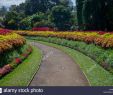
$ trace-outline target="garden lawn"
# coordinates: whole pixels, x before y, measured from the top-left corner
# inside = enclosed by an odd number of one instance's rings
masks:
[[[113,78],[113,75],[107,71],[98,64],[93,60],[87,56],[83,54],[82,53],[77,51],[73,49],[71,49],[67,47],[62,46],[55,44],[46,42],[38,41],[37,42],[50,46],[57,48],[63,51],[72,57],[75,62],[75,63],[79,64],[79,65],[81,69],[84,73],[89,81],[90,85],[93,86],[113,86],[113,80],[112,82]]]
[[[35,47],[33,47],[33,51],[29,57],[21,64],[15,69],[10,73],[1,79],[0,80],[0,86],[28,86],[35,74],[39,68],[41,62],[42,56],[42,52],[38,49]]]

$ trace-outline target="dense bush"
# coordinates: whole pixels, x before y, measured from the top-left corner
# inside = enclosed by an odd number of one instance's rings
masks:
[[[56,6],[52,8],[51,16],[51,20],[55,25],[58,29],[59,30],[70,30],[71,28],[71,21],[72,15],[70,9],[66,7],[62,6]]]
[[[2,55],[0,55],[1,60],[0,65],[0,78],[10,72],[14,69],[21,63],[22,63],[23,60],[27,58],[32,51],[32,48],[30,46],[26,45],[24,45],[24,46],[19,48],[19,47],[12,51],[6,52]],[[4,63],[6,62],[9,64]]]
[[[107,31],[105,30],[113,31],[113,22],[112,24],[113,20],[113,1],[111,0],[76,0],[77,8],[77,15],[79,28],[83,30],[83,29],[86,30],[103,30]]]
[[[49,26],[47,27],[52,26],[51,22],[49,22],[48,17],[46,14],[42,13],[37,13],[31,16],[29,16],[25,18],[20,21],[20,27],[19,25],[20,29],[28,30],[33,28],[34,27],[44,27]]]
[[[21,13],[19,13],[15,11],[10,11],[12,12],[7,12],[7,13],[3,19],[3,26],[4,24],[5,28],[10,29],[19,29],[20,22],[24,17],[25,16]]]

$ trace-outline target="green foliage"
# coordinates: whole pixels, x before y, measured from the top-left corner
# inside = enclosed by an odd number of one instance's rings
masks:
[[[2,6],[0,9],[0,17],[6,16],[5,15],[7,12],[7,10],[5,6]]]
[[[77,30],[77,12],[72,12],[71,25],[71,30]]]
[[[20,29],[32,29],[32,27],[36,27],[45,26],[49,26],[51,24],[48,19],[48,15],[47,17],[44,13],[39,12],[41,13],[37,13],[31,16],[29,16],[25,18],[20,21]]]
[[[104,7],[103,5],[104,10],[105,9],[104,11],[103,13],[104,17],[105,19],[106,17],[105,21],[105,25],[104,25],[106,29],[112,31],[113,29],[113,1],[111,0],[104,0],[105,4],[105,8]]]
[[[1,28],[5,27],[1,24],[3,24],[3,19],[4,18],[0,17],[0,28]]]
[[[22,3],[19,5],[12,5],[9,9],[10,13],[11,11],[15,11],[19,13],[23,13],[24,15],[25,11],[25,5],[26,4]]]
[[[72,16],[70,11],[69,8],[65,7],[61,5],[59,6],[57,6],[53,7],[51,14],[51,20],[55,25],[58,29],[59,30],[70,30],[71,24],[70,26],[71,20],[71,18]]]
[[[12,12],[8,12],[5,16],[3,20],[4,20],[4,22],[5,28],[14,29],[18,29],[19,28],[19,24],[20,20],[24,18],[24,15],[16,12],[17,11],[10,11]]]
[[[46,26],[53,27],[55,25],[59,27],[60,28],[62,28],[59,30],[69,30],[71,26],[70,23],[75,20],[70,20],[71,16],[72,8],[73,8],[72,6],[72,2],[69,0],[26,0],[25,3],[21,3],[20,5],[12,5],[9,9],[9,10],[6,14],[3,20],[4,20],[4,22],[5,28],[12,29],[32,29],[33,27]],[[55,9],[55,6],[60,8],[58,9],[59,13],[57,14],[51,15],[52,14],[51,11]],[[58,17],[58,21],[57,22],[60,20],[61,20],[61,25],[60,23],[58,24],[59,23],[55,24],[57,23],[53,21],[49,18],[53,18],[57,19]],[[56,16],[57,18],[54,17]],[[59,14],[59,17],[58,15]]]
[[[113,29],[113,22],[112,24],[113,20],[113,5],[112,0],[78,0],[76,1],[77,5],[77,15],[79,28],[85,30],[107,30],[112,31]],[[83,26],[85,27],[81,27],[81,25]]]
[[[41,20],[43,21],[37,22],[34,24],[34,27],[52,27],[54,25],[50,24],[52,23],[47,20]]]
[[[25,52],[25,51],[28,47],[28,45],[23,45],[23,46],[16,48],[14,48],[14,49],[0,54],[0,59],[1,57],[0,62],[0,67],[2,67],[7,64],[11,64],[9,63],[13,61],[13,60],[24,52]]]
[[[25,14],[28,15],[32,15],[38,12],[42,12],[45,13],[53,8],[54,6],[59,5],[69,6],[70,2],[70,0],[26,0],[25,4],[26,2],[25,7]]]
[[[28,30],[26,29],[31,29],[31,21],[30,17],[29,17],[22,19],[20,22],[20,27],[19,25],[20,29]]]
[[[76,0],[77,13],[77,16],[78,20],[77,18],[78,22],[78,29],[83,29],[83,25],[82,27],[83,23],[82,16],[82,11],[84,0]]]

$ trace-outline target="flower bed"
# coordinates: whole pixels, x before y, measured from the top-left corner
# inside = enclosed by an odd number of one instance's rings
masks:
[[[24,45],[26,42],[26,40],[21,36],[15,33],[6,31],[5,33],[4,30],[0,32],[0,54],[12,49],[16,47],[18,47]],[[3,32],[3,33],[2,34],[2,32]]]
[[[1,29],[0,30],[0,77],[5,75],[11,71],[26,58],[27,58],[30,53],[31,53],[32,49],[31,47],[26,44],[26,42],[25,38],[17,34],[12,32],[11,30]]]
[[[18,31],[16,32],[22,35],[29,36],[35,36],[50,37],[54,37],[63,38],[76,41],[81,41],[85,42],[89,44],[90,43],[91,44],[92,43],[96,45],[98,45],[104,48],[113,48],[113,34],[111,33],[96,32],[89,32],[91,31],[87,32],[76,32],[78,31],[72,32],[49,32],[51,31],[45,32],[38,32],[24,31]]]
[[[5,29],[0,29],[0,35],[5,35],[12,32],[10,31],[12,30]]]

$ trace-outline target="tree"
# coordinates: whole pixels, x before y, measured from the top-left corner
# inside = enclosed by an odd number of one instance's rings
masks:
[[[0,9],[0,15],[1,17],[5,16],[5,15],[7,12],[7,8],[4,6],[3,5]]]
[[[25,13],[26,15],[30,15],[34,14],[38,12],[46,12],[48,9],[48,0],[26,0]]]
[[[78,29],[83,29],[82,24],[83,26],[83,17],[81,16],[83,16],[82,12],[84,1],[85,0],[76,0],[77,13],[78,25]]]
[[[107,30],[112,31],[113,29],[112,25],[113,27],[113,0],[78,0],[76,1],[77,3],[77,14],[79,29],[90,30]],[[81,25],[84,25],[84,27],[81,27]]]
[[[3,18],[0,17],[0,28],[1,28],[5,27],[3,25]]]
[[[102,30],[104,25],[103,26],[104,20],[103,18],[105,16],[103,15],[102,10],[105,8],[102,8],[102,5],[104,1],[100,0],[93,0],[89,1],[91,0],[86,0],[83,5],[83,10],[82,8],[83,15],[83,19],[82,17],[83,21],[84,26],[85,24],[84,29],[87,30]]]
[[[26,0],[25,4],[26,2],[25,7],[25,13],[26,15],[30,15],[34,14],[38,12],[44,12],[44,13],[52,9],[52,7],[56,6],[57,5],[63,5],[67,7],[67,6],[71,5],[71,1],[69,0]]]
[[[71,22],[71,11],[69,10],[70,9],[61,5],[58,6],[56,6],[52,8],[51,16],[51,20],[55,25],[58,29],[59,30],[70,30],[71,26],[70,24]]]
[[[42,26],[46,26],[47,24],[47,27],[49,23],[48,20],[48,16],[43,13],[39,12],[41,13],[37,13],[33,15],[29,16],[25,18],[20,21],[20,28],[23,29],[32,29],[34,27]]]
[[[103,11],[102,11],[104,18],[103,17],[104,21],[105,30],[113,31],[113,1],[111,0],[104,0],[103,6],[101,7],[105,10]]]
[[[14,29],[18,29],[19,25],[19,22],[22,21],[20,20],[24,18],[24,15],[16,12],[17,11],[10,11],[12,12],[8,12],[3,19],[4,21],[5,28]]]
[[[11,8],[10,6],[9,11],[15,11],[19,13],[23,13],[24,15],[25,11],[25,3],[21,3],[20,5],[11,5]]]

